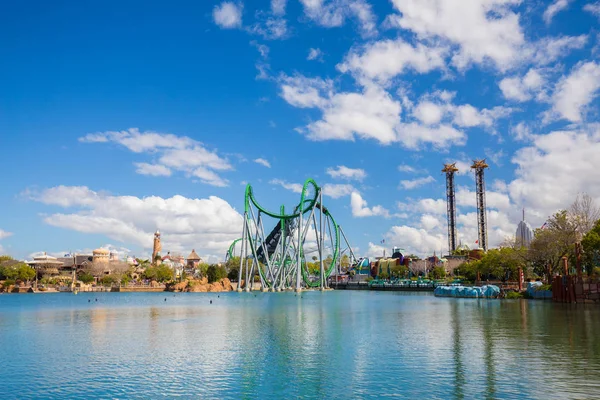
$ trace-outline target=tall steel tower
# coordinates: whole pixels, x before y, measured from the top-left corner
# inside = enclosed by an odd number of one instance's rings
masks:
[[[446,175],[446,185],[447,207],[448,237],[448,243],[449,253],[451,254],[456,250],[457,246],[456,214],[455,190],[454,187],[454,174],[459,170],[453,162],[452,164],[444,164],[444,168],[442,170]]]
[[[487,252],[488,246],[486,214],[485,187],[484,170],[489,167],[484,158],[481,160],[474,160],[473,165],[470,167],[475,170],[476,190],[477,206],[478,228],[478,239],[479,247]]]

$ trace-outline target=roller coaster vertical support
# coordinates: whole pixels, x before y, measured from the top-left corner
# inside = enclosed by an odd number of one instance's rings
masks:
[[[296,277],[296,291],[301,291],[301,283],[302,249],[302,232],[303,214],[304,192],[304,188],[303,190],[301,200],[299,205],[298,228],[298,247],[297,254]]]
[[[242,236],[242,241],[240,251],[240,265],[238,273],[238,277],[237,288],[238,291],[241,291],[242,287],[241,288],[241,283],[243,275],[243,267],[245,251],[244,252],[244,247],[246,243],[246,232],[247,216],[245,212],[244,217]]]
[[[319,203],[320,207],[319,220],[319,225],[320,235],[317,239],[319,243],[319,249],[318,247],[319,252],[320,268],[320,285],[321,289],[324,289],[326,284],[325,279],[325,271],[323,261],[323,256],[324,240],[323,242],[324,234],[324,225],[323,212],[324,208],[323,206],[322,189],[319,192]]]

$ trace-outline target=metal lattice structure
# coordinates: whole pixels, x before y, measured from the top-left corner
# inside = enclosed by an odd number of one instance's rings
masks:
[[[481,160],[474,160],[471,168],[475,170],[476,191],[477,207],[478,231],[478,237],[479,247],[487,252],[488,246],[486,210],[485,185],[484,170],[489,167],[484,158]]]
[[[448,238],[448,247],[451,255],[457,248],[456,210],[454,182],[454,175],[458,170],[455,163],[450,164],[444,164],[444,168],[442,170],[446,175],[446,185],[447,207]]]
[[[247,184],[245,196],[245,207],[242,237],[232,243],[227,254],[227,259],[235,256],[235,247],[240,246],[240,267],[237,291],[251,291],[255,276],[259,277],[262,291],[300,290],[304,287],[326,289],[328,278],[334,273],[339,274],[341,258],[348,254],[350,265],[354,265],[356,259],[341,227],[336,223],[328,209],[324,207],[322,189],[310,178],[304,183],[299,204],[293,209],[292,213],[286,214],[284,206],[281,206],[279,213],[268,211],[257,202],[251,186]],[[267,235],[264,226],[267,218],[275,221],[274,227]],[[318,263],[318,272],[314,267]],[[310,258],[315,262],[309,263]]]

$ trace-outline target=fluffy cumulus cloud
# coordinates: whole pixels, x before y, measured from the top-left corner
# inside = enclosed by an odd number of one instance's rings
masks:
[[[460,0],[432,0],[424,2],[419,0],[392,0],[394,6],[401,14],[388,16],[389,23],[413,32],[421,39],[438,39],[458,47],[452,58],[452,64],[461,69],[465,68],[471,63],[482,63],[488,60],[500,69],[507,69],[520,57],[519,50],[525,43],[524,33],[519,21],[519,15],[514,11],[514,7],[520,4],[521,0],[475,0],[467,2]]]
[[[332,184],[328,183],[328,184],[323,185],[323,194],[327,196],[331,197],[335,199],[347,196],[351,194],[355,190],[353,186],[349,184]]]
[[[269,161],[265,159],[261,158],[258,158],[254,160],[254,162],[265,167],[270,168],[271,168],[271,165]]]
[[[237,4],[233,2],[224,1],[220,4],[215,6],[213,10],[213,19],[215,24],[222,28],[227,29],[238,28],[242,26],[242,11],[243,7],[241,3]]]
[[[500,81],[499,86],[505,98],[507,99],[521,102],[529,100],[534,96],[541,91],[545,83],[545,79],[538,69],[532,68],[522,77],[515,76],[505,78]]]
[[[357,139],[374,140],[385,145],[400,143],[408,148],[416,149],[428,143],[436,147],[447,147],[453,145],[464,145],[467,136],[462,132],[449,125],[442,125],[431,127],[414,122],[402,123],[400,119],[402,108],[400,101],[396,100],[382,87],[373,83],[365,84],[360,92],[336,92],[331,81],[299,76],[289,77],[284,75],[281,79],[281,96],[291,105],[301,108],[319,108],[322,112],[322,118],[298,130],[312,140],[318,141],[327,140],[344,140],[353,141]]]
[[[367,175],[364,169],[356,168],[351,168],[341,165],[334,168],[328,168],[325,172],[333,178],[362,181]]]
[[[415,189],[425,185],[429,183],[435,182],[435,177],[434,179],[431,175],[426,177],[421,178],[417,178],[410,180],[404,180],[400,181],[400,187],[407,190]]]
[[[201,182],[214,186],[228,186],[228,181],[220,176],[216,171],[225,171],[234,169],[229,161],[218,155],[216,151],[209,150],[201,143],[188,137],[150,131],[141,132],[136,127],[123,131],[111,131],[89,134],[78,139],[84,143],[114,143],[122,146],[135,153],[147,153],[156,159],[153,163],[135,162],[136,172],[143,175],[162,176],[170,176],[173,170],[181,171],[191,178],[199,178]]]
[[[445,65],[444,59],[448,52],[446,47],[427,46],[422,44],[412,45],[401,39],[383,40],[368,44],[364,47],[351,50],[342,63],[337,66],[341,72],[349,72],[360,78],[365,78],[385,82],[407,70],[411,70],[421,73],[426,73],[436,69],[443,69]]]
[[[363,199],[359,192],[351,192],[351,205],[352,215],[355,217],[367,217],[378,216],[389,217],[390,215],[389,211],[382,206],[378,205],[372,207],[368,207],[367,201]]]
[[[334,0],[330,1],[324,0],[300,0],[304,8],[304,14],[310,20],[323,27],[339,27],[343,25],[347,19],[353,19],[357,22],[363,36],[368,37],[375,35],[377,32],[376,21],[376,17],[372,10],[371,5],[364,0]]]
[[[158,164],[140,163],[133,163],[136,167],[136,172],[141,175],[162,176],[171,176],[172,172],[169,168],[163,165]]]
[[[573,122],[580,122],[584,117],[586,111],[586,107],[598,96],[600,87],[600,63],[591,62],[582,62],[573,67],[569,75],[564,77],[557,83],[555,91],[552,96],[552,108],[551,117],[563,119]]]
[[[600,150],[600,126],[596,125],[587,130],[563,131],[555,131],[545,135],[537,135],[533,137],[530,145],[519,150],[514,156],[512,161],[517,165],[516,179],[508,184],[510,196],[516,204],[521,204],[539,216],[538,222],[543,221],[546,217],[560,208],[566,208],[574,199],[575,193],[586,192],[600,201],[600,189],[596,183],[597,172],[600,168],[600,158],[596,156]]]
[[[83,233],[100,234],[129,246],[135,246],[146,250],[151,249],[153,234],[157,229],[161,230],[163,242],[163,251],[185,252],[195,248],[200,255],[223,254],[233,240],[239,237],[242,227],[242,216],[226,201],[216,196],[200,199],[192,199],[177,195],[169,198],[154,196],[141,198],[134,196],[119,196],[100,193],[86,187],[56,186],[42,191],[32,196],[33,200],[46,204],[63,207],[66,211],[43,216],[44,222],[50,225]]]

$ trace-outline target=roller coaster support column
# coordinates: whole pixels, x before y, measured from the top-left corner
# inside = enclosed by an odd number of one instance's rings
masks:
[[[320,237],[318,238],[319,242],[319,247],[320,273],[320,286],[321,290],[324,290],[326,282],[325,281],[325,271],[323,261],[323,251],[324,243],[323,239],[325,230],[324,229],[323,208],[324,209],[323,205],[322,190],[320,190],[319,195],[319,202],[321,209],[319,215],[319,221]]]
[[[304,192],[307,186],[305,185],[302,192],[301,201],[299,205],[298,228],[298,244],[296,274],[296,290],[297,292],[301,291],[301,277],[302,255],[302,232],[303,212]]]
[[[244,247],[246,242],[245,237],[246,239],[246,229],[247,219],[247,215],[245,212],[244,217],[242,239],[240,251],[240,265],[238,273],[237,291],[242,291],[241,283],[243,275],[243,266],[245,255]]]

